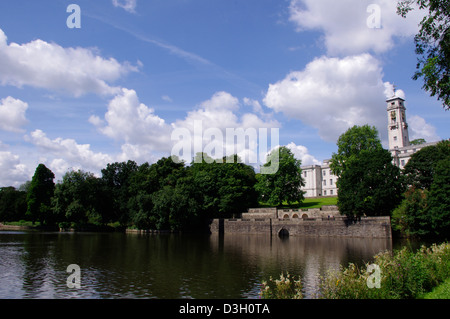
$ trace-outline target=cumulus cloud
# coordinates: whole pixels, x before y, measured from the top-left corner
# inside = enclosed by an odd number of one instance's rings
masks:
[[[119,94],[114,97],[108,105],[108,109],[103,120],[97,116],[91,116],[89,121],[96,126],[105,135],[116,140],[125,142],[130,145],[145,145],[150,147],[154,150],[161,151],[161,150],[170,151],[170,141],[171,127],[161,118],[155,114],[153,109],[140,102],[138,97],[136,91],[122,88]]]
[[[413,115],[408,118],[409,129],[410,139],[411,140],[422,138],[428,142],[432,142],[439,141],[440,139],[436,132],[436,128],[425,121],[425,119],[417,115]]]
[[[300,120],[305,124],[317,129],[321,138],[327,141],[335,142],[341,134],[354,125],[360,125],[369,124],[377,127],[382,137],[386,135],[386,126],[385,107],[386,93],[388,84],[382,81],[383,74],[379,61],[367,53],[356,56],[352,56],[341,59],[324,57],[318,58],[308,64],[304,70],[291,72],[282,80],[274,84],[270,84],[264,100],[266,106],[277,112],[283,112],[286,116]]]
[[[100,56],[95,49],[77,48],[65,48],[53,43],[49,43],[38,39],[25,44],[7,43],[7,38],[4,32],[0,28],[0,84],[5,85],[12,85],[18,87],[29,86],[65,92],[77,97],[89,93],[104,95],[116,94],[119,89],[110,84],[131,71],[137,71],[137,67],[133,66],[128,63],[120,63],[112,58],[107,59]]]
[[[226,92],[221,91],[214,94],[210,99],[203,102],[194,110],[188,113],[184,119],[177,121],[171,124],[175,132],[183,132],[191,138],[185,138],[181,141],[185,143],[184,148],[193,150],[185,157],[181,157],[186,161],[190,161],[189,157],[194,156],[197,151],[202,151],[215,158],[220,158],[225,155],[238,154],[244,162],[256,165],[260,158],[259,149],[259,139],[262,138],[270,145],[272,129],[277,129],[281,126],[279,122],[271,118],[263,118],[251,112],[245,112],[240,116],[241,103],[239,99]],[[256,106],[255,102],[245,98],[245,104],[252,104]]]
[[[387,52],[394,46],[397,37],[410,37],[418,32],[418,25],[424,14],[418,10],[411,11],[407,19],[400,17],[396,12],[397,1],[387,0],[319,0],[291,0],[289,9],[290,19],[297,27],[298,32],[306,30],[318,30],[324,33],[323,40],[329,54],[342,54],[346,55],[363,53],[371,51],[377,53]]]
[[[97,153],[91,150],[90,144],[79,144],[73,139],[64,139],[59,137],[53,140],[47,137],[46,133],[41,130],[36,130],[25,136],[25,140],[35,145],[46,158],[41,159],[49,163],[50,169],[55,170],[54,173],[63,174],[70,168],[77,169],[81,169],[89,171],[97,171],[102,168],[106,167],[107,164],[113,162],[113,157],[107,154],[101,153]]]
[[[19,156],[8,151],[0,151],[0,187],[6,187],[11,186],[18,187],[26,181],[30,179],[31,173],[26,165],[22,164],[19,158]]]
[[[137,4],[137,0],[112,0],[114,7],[119,7],[131,13],[135,13],[137,11],[135,11]]]
[[[321,165],[322,163],[309,153],[307,147],[300,145],[296,145],[293,141],[286,146],[286,147],[290,149],[294,155],[295,158],[301,160],[302,166],[311,165]]]
[[[0,100],[0,129],[3,130],[13,132],[23,132],[23,129],[21,127],[28,123],[26,118],[25,113],[28,107],[28,104],[18,99],[9,96],[9,97]]]

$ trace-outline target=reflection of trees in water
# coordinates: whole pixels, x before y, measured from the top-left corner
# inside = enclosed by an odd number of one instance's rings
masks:
[[[184,297],[201,298],[228,298],[257,297],[259,283],[269,276],[278,277],[282,271],[301,276],[305,286],[311,290],[318,286],[318,273],[323,273],[331,267],[338,268],[340,264],[369,261],[372,256],[382,250],[391,249],[390,241],[371,239],[304,238],[292,237],[282,240],[277,237],[252,235],[248,236],[236,234],[223,236],[217,235],[206,236],[202,235],[173,234],[159,235],[72,233],[30,233],[21,237],[24,252],[21,257],[22,269],[13,270],[23,276],[23,289],[27,297],[34,298],[46,297],[59,298],[79,296],[87,298],[180,298]],[[69,264],[78,264],[81,268],[81,290],[67,289],[66,280],[69,275],[66,271]]]

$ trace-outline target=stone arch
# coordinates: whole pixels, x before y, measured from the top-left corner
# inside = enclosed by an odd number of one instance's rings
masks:
[[[294,213],[292,217],[293,218],[299,218],[298,214]]]
[[[289,219],[289,214],[284,214],[283,217],[283,219]]]
[[[284,227],[278,232],[278,236],[282,238],[290,237],[289,236],[289,231],[285,228]]]
[[[302,219],[307,219],[308,217],[308,215],[307,214],[303,214],[302,217]]]

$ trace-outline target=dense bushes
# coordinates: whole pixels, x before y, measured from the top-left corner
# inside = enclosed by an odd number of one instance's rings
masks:
[[[316,298],[331,299],[411,299],[418,298],[450,277],[450,244],[445,243],[440,245],[433,245],[429,248],[422,246],[416,253],[404,248],[393,253],[385,252],[377,254],[374,258],[373,264],[378,265],[380,270],[380,288],[369,288],[368,279],[372,274],[367,271],[368,263],[363,268],[351,263],[346,268],[342,267],[338,270],[331,270],[320,278],[320,283]],[[302,286],[299,279],[294,288],[286,284],[286,279],[282,276],[282,281],[275,281],[275,285],[264,282],[261,291],[261,297],[269,299],[279,299],[297,298],[301,293]]]

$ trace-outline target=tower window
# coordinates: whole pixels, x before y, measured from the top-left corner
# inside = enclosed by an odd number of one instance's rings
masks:
[[[397,141],[397,136],[395,136],[393,137],[394,141]]]

